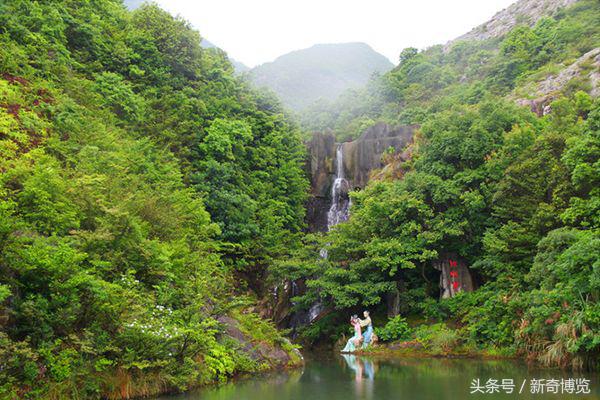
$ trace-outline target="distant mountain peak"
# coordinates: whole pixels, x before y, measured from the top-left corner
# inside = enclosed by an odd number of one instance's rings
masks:
[[[332,100],[336,98],[347,89],[364,86],[373,73],[383,73],[393,68],[393,64],[384,56],[372,49],[368,44],[360,42],[348,43],[320,43],[307,48],[293,51],[280,56],[273,61],[253,68],[250,72],[250,76],[256,85],[268,87],[278,94],[284,104],[293,109],[300,110],[321,98]]]

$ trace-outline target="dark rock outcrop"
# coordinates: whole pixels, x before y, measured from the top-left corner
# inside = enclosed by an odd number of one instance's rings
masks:
[[[448,255],[433,263],[434,268],[440,271],[440,297],[443,299],[453,297],[458,293],[462,291],[469,292],[473,291],[474,285],[470,270],[463,260],[453,255]]]
[[[333,163],[335,156],[336,146],[334,134],[329,133],[315,133],[311,139],[307,144],[308,148],[309,157],[307,165],[311,183],[311,193],[307,206],[307,219],[310,231],[327,231],[327,213],[331,204],[331,185],[333,181],[334,168]]]
[[[364,188],[371,177],[372,172],[385,166],[381,156],[388,151],[392,153],[400,153],[411,143],[416,126],[408,126],[392,127],[384,123],[379,123],[369,128],[356,140],[342,144],[344,174],[351,190]],[[307,166],[311,181],[311,195],[307,207],[307,219],[310,231],[327,231],[327,213],[331,204],[331,187],[335,176],[336,150],[337,146],[334,135],[330,133],[315,133],[308,143],[309,160]]]
[[[393,153],[400,153],[410,143],[411,143],[416,126],[402,126],[394,128],[384,123],[379,123],[366,130],[356,141],[343,143],[344,161],[345,172],[352,188],[361,188],[365,187],[370,178],[371,172],[384,166],[382,155],[389,149],[393,149]]]

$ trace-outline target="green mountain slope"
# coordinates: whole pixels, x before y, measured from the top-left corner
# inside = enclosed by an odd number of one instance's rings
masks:
[[[250,68],[241,62],[238,61],[229,57],[229,60],[237,74],[241,74],[250,70]],[[206,39],[203,38],[201,42],[201,46],[205,48],[218,48],[216,45]]]
[[[250,71],[251,80],[257,85],[270,88],[278,95],[284,104],[295,110],[299,110],[319,99],[333,100],[346,89],[360,87],[366,83],[373,74],[386,72],[393,66],[389,60],[364,43],[344,43],[342,44],[319,44],[306,49],[295,51],[279,57],[274,61],[254,68]]]
[[[245,295],[252,276],[259,283],[267,264],[283,254],[303,226],[303,204],[306,185],[302,170],[303,148],[296,128],[280,111],[280,107],[235,78],[231,65],[221,50],[201,48],[199,35],[185,22],[152,5],[144,5],[129,13],[120,0],[38,2],[13,0],[0,2],[0,253],[0,398],[127,398],[152,395],[225,380],[234,375],[299,362],[291,347],[269,323],[247,308],[255,302]]]
[[[400,56],[401,64],[379,79],[373,79],[363,88],[347,91],[335,102],[321,102],[305,110],[301,117],[304,127],[309,130],[333,129],[342,137],[356,137],[368,126],[377,121],[406,124],[419,123],[433,111],[447,108],[456,103],[476,103],[488,94],[532,99],[547,94],[557,95],[564,91],[572,91],[579,87],[589,92],[599,85],[595,70],[594,59],[583,62],[583,69],[562,79],[564,85],[558,85],[539,96],[537,85],[558,75],[587,53],[600,47],[600,23],[597,2],[581,0],[566,8],[556,6],[543,8],[534,7],[539,1],[522,0],[514,4],[524,8],[538,10],[538,20],[522,22],[512,13],[499,15],[510,16],[504,25],[497,25],[500,36],[479,37],[455,40],[445,45],[437,45],[421,51],[413,48],[405,49]],[[564,1],[555,1],[559,6]]]
[[[241,62],[231,58],[229,59],[236,73],[240,74],[248,71],[250,68]],[[131,11],[137,8],[148,1],[146,0],[125,0],[124,3]],[[201,46],[205,48],[217,48],[217,46],[211,42],[204,38],[203,38],[201,42]]]
[[[392,149],[384,156],[389,165],[362,190],[353,194],[349,220],[322,237],[309,236],[305,247],[297,249],[295,256],[273,267],[274,275],[304,278],[308,292],[297,303],[309,305],[318,298],[325,309],[337,309],[303,332],[308,340],[341,335],[348,322],[338,317],[368,307],[380,327],[390,314],[402,314],[388,321],[380,337],[420,342],[432,354],[477,353],[523,356],[549,366],[577,369],[600,369],[600,107],[598,87],[600,80],[600,2],[593,0],[581,0],[561,9],[559,0],[548,16],[512,26],[501,35],[455,41],[451,46],[437,46],[421,51],[411,48],[402,51],[399,65],[363,88],[346,93],[340,100],[305,110],[303,122],[308,129],[334,129],[340,140],[355,136],[377,121],[393,125],[414,124],[421,126],[408,149]],[[465,275],[475,282],[475,290],[460,285]],[[328,258],[315,262],[322,247],[327,246]],[[396,152],[412,155],[407,162]],[[538,2],[520,1],[521,6]]]

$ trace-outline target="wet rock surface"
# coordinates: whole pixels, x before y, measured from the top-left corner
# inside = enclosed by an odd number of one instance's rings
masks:
[[[349,189],[354,190],[364,188],[371,177],[372,172],[384,167],[382,156],[385,152],[401,153],[411,142],[417,126],[407,126],[393,127],[384,123],[379,123],[367,129],[357,140],[342,143],[343,163],[344,176],[347,180]],[[307,205],[307,219],[310,231],[327,231],[327,214],[331,205],[331,188],[335,178],[337,161],[336,156],[337,143],[333,134],[329,133],[315,133],[312,138],[307,144],[309,156],[307,166],[311,182],[311,196]]]

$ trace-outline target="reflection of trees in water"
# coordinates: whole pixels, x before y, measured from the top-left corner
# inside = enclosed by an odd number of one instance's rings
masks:
[[[522,373],[526,373],[526,369],[524,365],[519,363],[505,360],[485,360],[463,359],[433,358],[397,358],[395,359],[386,359],[383,364],[382,369],[380,373],[395,376],[425,375],[434,378],[442,377],[465,376],[490,375],[510,375]]]
[[[195,400],[199,399],[206,400],[226,400],[237,399],[240,393],[245,393],[248,398],[254,398],[264,400],[272,400],[284,398],[290,398],[293,391],[297,390],[297,385],[303,375],[304,369],[295,369],[292,370],[258,376],[251,379],[245,379],[233,380],[223,385],[199,391],[197,397],[190,394],[183,397],[186,400]],[[174,397],[173,400],[178,400]]]
[[[509,360],[450,359],[446,358],[409,358],[379,359],[375,358],[371,360],[372,365],[377,367],[377,381],[384,381],[388,380],[398,382],[402,381],[405,387],[422,387],[424,382],[435,382],[436,388],[428,388],[431,392],[443,396],[449,393],[456,393],[457,388],[464,391],[468,390],[471,380],[478,377],[484,381],[489,378],[496,379],[512,378],[516,382],[533,377],[538,378],[569,378],[568,373],[564,371],[550,370],[538,370],[530,371],[527,365],[521,362]]]
[[[344,355],[345,367],[353,371],[355,380],[354,390],[357,398],[371,399],[373,395],[374,386],[373,379],[377,378],[378,388],[391,382],[400,387],[409,388],[420,388],[427,387],[427,392],[434,398],[447,396],[452,393],[461,395],[468,394],[469,386],[472,379],[479,378],[485,379],[490,378],[499,379],[512,378],[516,381],[527,378],[529,374],[526,365],[508,360],[488,360],[433,358],[404,358],[386,359],[368,358],[350,355]],[[548,373],[548,377],[557,376],[556,371]],[[429,383],[434,383],[432,388]],[[540,375],[538,370],[536,375]]]
[[[512,379],[516,383],[533,378],[550,379],[570,378],[568,372],[555,370],[548,370],[530,369],[525,363],[511,360],[496,360],[433,358],[393,358],[349,356],[343,358],[344,370],[348,373],[352,373],[356,383],[351,387],[357,398],[371,398],[374,390],[374,381],[377,385],[376,394],[401,392],[408,396],[417,394],[426,393],[428,398],[462,398],[469,395],[469,389],[473,379],[480,379],[483,383],[488,379]],[[367,378],[367,365],[372,365],[375,372],[372,380]],[[527,393],[522,396],[524,399],[533,398]],[[501,398],[496,396],[488,396],[492,398]],[[592,377],[592,384],[596,381]]]

